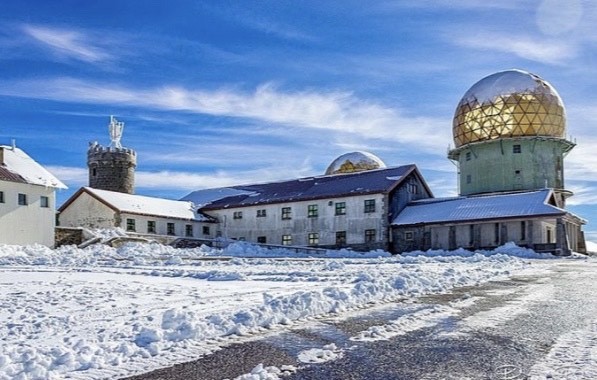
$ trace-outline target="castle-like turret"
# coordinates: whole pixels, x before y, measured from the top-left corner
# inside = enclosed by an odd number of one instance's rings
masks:
[[[111,138],[111,143],[109,147],[105,147],[96,142],[91,142],[88,150],[89,186],[93,188],[132,194],[134,193],[134,179],[136,164],[136,152],[131,149],[123,147],[120,142],[124,126],[124,122],[119,122],[111,115],[109,127]]]

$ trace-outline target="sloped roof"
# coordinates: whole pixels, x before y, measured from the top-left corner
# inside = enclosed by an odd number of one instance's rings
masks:
[[[19,148],[0,145],[2,151],[3,161],[0,165],[0,180],[10,181],[63,189],[68,188],[63,183]]]
[[[61,206],[59,210],[61,212],[69,206],[82,192],[86,192],[92,196],[116,211],[126,213],[142,215],[208,222],[213,222],[213,219],[196,211],[196,208],[192,202],[174,200],[116,192],[112,191],[102,190],[89,187],[83,187]]]
[[[242,185],[222,188],[199,190],[191,193],[181,199],[194,202],[205,210],[249,206],[260,204],[267,204],[356,195],[388,192],[400,183],[407,175],[416,170],[416,165],[406,165],[402,166],[347,174],[329,175],[258,184]]]
[[[454,222],[477,221],[489,219],[511,218],[535,216],[557,216],[566,214],[565,210],[549,204],[552,194],[551,189],[544,189],[536,191],[522,192],[446,198],[436,198],[410,202],[394,220],[391,224],[396,226]]]

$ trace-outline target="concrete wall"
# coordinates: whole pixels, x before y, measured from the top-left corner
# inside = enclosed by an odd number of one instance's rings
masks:
[[[186,237],[190,237],[202,239],[211,239],[215,237],[217,225],[213,223],[207,223],[195,221],[191,221],[168,218],[133,214],[121,213],[121,228],[128,232],[135,232],[139,234],[153,234],[148,231],[148,221],[153,221],[156,225],[156,231],[153,235],[168,235],[167,226],[168,223],[174,223],[174,234],[170,236]],[[127,219],[134,219],[136,228],[135,231],[131,231],[127,230]],[[192,236],[186,236],[186,225],[192,225]],[[203,233],[203,228],[204,226],[208,227],[209,231],[207,234]]]
[[[450,157],[457,160],[459,165],[459,178],[460,194],[465,195],[490,192],[539,189],[547,187],[558,189],[564,189],[564,171],[563,160],[565,151],[571,148],[571,143],[565,140],[541,138],[518,138],[494,140],[474,144],[470,144],[451,152]],[[520,153],[514,153],[514,145],[520,145]]]
[[[387,210],[386,199],[383,193],[350,197],[322,199],[309,201],[292,202],[284,204],[274,204],[205,211],[206,213],[218,219],[220,223],[218,228],[220,235],[227,238],[242,239],[252,242],[257,242],[259,236],[265,236],[268,244],[282,244],[282,235],[292,235],[291,245],[310,245],[308,239],[309,233],[319,233],[319,241],[318,246],[336,246],[336,231],[346,231],[346,244],[355,248],[365,249],[382,248],[387,242]],[[346,202],[346,215],[335,215],[335,205],[339,202]],[[365,200],[375,200],[375,212],[369,213],[364,212],[364,207]],[[365,230],[376,230],[374,241],[365,245]],[[318,217],[308,217],[308,205],[317,205],[318,211]],[[291,219],[282,219],[282,207],[291,207]],[[265,216],[257,216],[257,210],[265,210]],[[233,218],[236,212],[242,212],[242,218]]]
[[[54,244],[55,210],[55,190],[52,188],[27,184],[4,181],[0,181],[0,189],[4,194],[4,203],[0,203],[0,244],[13,244],[17,245],[42,244],[52,248]],[[18,205],[18,193],[26,194],[28,205]],[[41,196],[48,197],[48,207],[41,207]]]

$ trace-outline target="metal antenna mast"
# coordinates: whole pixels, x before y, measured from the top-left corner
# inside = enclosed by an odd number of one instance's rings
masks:
[[[118,149],[122,148],[121,141],[122,136],[124,127],[124,122],[119,122],[115,117],[111,115],[110,118],[109,131],[111,140],[110,147],[116,148]]]

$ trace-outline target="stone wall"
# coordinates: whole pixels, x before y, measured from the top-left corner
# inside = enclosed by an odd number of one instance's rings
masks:
[[[81,228],[55,227],[55,248],[63,245],[80,245],[83,241],[83,229]]]
[[[134,193],[134,179],[136,164],[136,151],[126,148],[117,148],[103,147],[95,142],[90,144],[88,152],[89,186],[93,188],[132,194]]]

